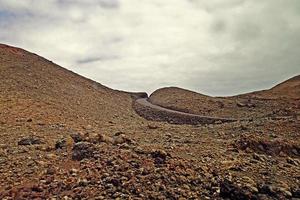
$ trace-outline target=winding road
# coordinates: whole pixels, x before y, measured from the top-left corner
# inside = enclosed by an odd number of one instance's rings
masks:
[[[236,119],[226,118],[222,118],[206,116],[199,115],[182,112],[170,109],[165,108],[157,105],[155,105],[148,101],[148,98],[140,98],[136,100],[134,104],[134,108],[139,115],[149,120],[160,121],[164,121],[175,124],[190,124],[194,125],[201,124],[213,124],[220,123],[233,122],[237,121]]]

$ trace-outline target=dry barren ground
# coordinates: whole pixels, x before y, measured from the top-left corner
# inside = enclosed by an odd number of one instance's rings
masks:
[[[0,194],[0,199],[277,199],[300,198],[300,142],[299,105],[297,100],[284,100],[284,106],[277,107],[282,101],[273,100],[272,107],[273,112],[257,110],[241,103],[241,111],[229,108],[224,113],[238,116],[248,112],[253,119],[249,121],[203,125],[176,125],[163,122],[149,121],[139,116],[132,107],[134,101],[133,94],[113,90],[64,69],[38,56],[17,48],[0,45]],[[220,116],[224,112],[213,110],[218,103],[211,103],[212,116]],[[269,101],[258,100],[264,105]],[[212,98],[217,102],[221,100]]]

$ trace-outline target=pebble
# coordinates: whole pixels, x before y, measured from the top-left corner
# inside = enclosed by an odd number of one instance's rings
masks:
[[[62,149],[66,147],[66,139],[62,138],[62,139],[57,140],[55,145],[55,149]]]
[[[18,140],[18,145],[35,145],[44,143],[39,139],[41,138],[33,137],[25,137],[27,138],[22,138],[19,142]]]
[[[79,143],[75,143],[72,150],[72,159],[75,160],[81,160],[86,158],[90,158],[94,157],[96,150],[96,148],[94,144],[93,143],[85,142],[77,142]]]

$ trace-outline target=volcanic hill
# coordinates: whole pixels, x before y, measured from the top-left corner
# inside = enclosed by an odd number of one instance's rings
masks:
[[[159,89],[152,93],[149,99],[153,104],[174,110],[195,114],[220,117],[248,118],[268,116],[275,112],[281,112],[285,110],[282,114],[297,115],[296,110],[299,109],[300,101],[300,76],[296,76],[268,90],[259,91],[235,96],[229,97],[211,97],[191,91],[179,88],[173,87]]]

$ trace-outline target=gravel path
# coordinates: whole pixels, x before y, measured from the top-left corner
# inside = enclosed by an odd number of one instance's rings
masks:
[[[193,114],[177,111],[169,109],[156,105],[153,104],[148,101],[148,98],[141,98],[136,100],[134,107],[138,114],[145,118],[150,120],[161,121],[165,121],[176,124],[212,124],[217,123],[232,122],[237,121],[236,119],[226,118],[218,118],[214,117],[204,116]]]

